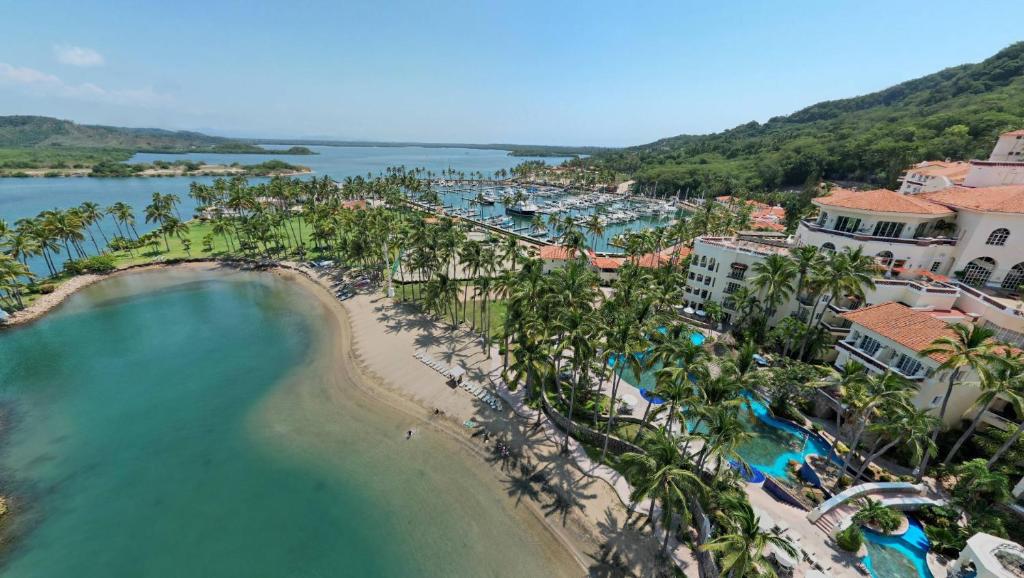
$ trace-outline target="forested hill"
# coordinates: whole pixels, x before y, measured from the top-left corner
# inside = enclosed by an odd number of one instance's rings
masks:
[[[867,95],[816,104],[786,116],[775,117],[762,124],[751,122],[720,133],[705,135],[683,135],[640,146],[599,153],[588,161],[634,175],[642,185],[657,183],[659,192],[671,194],[678,190],[708,190],[715,193],[768,190],[790,185],[799,185],[816,178],[863,181],[891,187],[906,165],[928,159],[955,159],[986,158],[1000,132],[1024,127],[1024,42],[1018,42],[980,63],[957,66]]]
[[[114,149],[135,152],[220,152],[255,153],[266,152],[261,147],[231,139],[206,135],[201,133],[148,128],[131,128],[95,125],[82,125],[66,120],[40,116],[0,116],[0,148],[17,149]],[[289,151],[275,151],[275,154],[308,154],[308,149],[297,147],[303,150]]]

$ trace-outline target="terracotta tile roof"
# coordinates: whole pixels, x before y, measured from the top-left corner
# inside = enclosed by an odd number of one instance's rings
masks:
[[[630,260],[640,267],[649,268],[658,268],[669,262],[670,258],[667,258],[660,254],[648,253],[635,258],[630,258]]]
[[[557,245],[542,246],[539,251],[539,258],[543,260],[568,260],[572,258],[572,253],[569,248]]]
[[[898,302],[888,302],[841,314],[841,316],[874,332],[914,351],[919,352],[927,347],[937,338],[954,335],[947,323],[925,312],[917,311]],[[934,354],[930,358],[940,362],[945,360],[945,356]]]
[[[953,187],[939,191],[919,195],[930,201],[953,208],[990,212],[1011,213],[1024,213],[1024,185],[1010,185],[1006,186],[984,187],[975,188]]]
[[[672,258],[674,253],[678,253],[677,260],[681,260],[686,258],[692,253],[692,249],[684,245],[680,245],[676,247],[670,247],[661,251],[661,256],[670,261]]]
[[[590,261],[592,265],[600,269],[608,269],[612,270],[620,268],[624,262],[624,258],[604,257],[591,256]]]
[[[752,227],[756,230],[766,230],[778,232],[783,232],[787,228],[782,224],[774,221],[755,219],[752,223]]]
[[[1024,136],[1024,129],[1019,129],[1021,130],[1016,130],[1004,133],[1003,133],[999,136]]]
[[[961,161],[952,162],[938,161],[926,161],[916,165],[907,171],[908,174],[913,173],[928,176],[943,176],[948,178],[955,183],[962,182],[970,170],[970,163]]]
[[[951,210],[939,204],[931,202],[918,195],[905,195],[885,189],[879,189],[867,191],[854,191],[843,189],[834,189],[830,195],[813,199],[814,204],[826,207],[835,207],[878,212],[936,215],[943,215],[952,214]]]

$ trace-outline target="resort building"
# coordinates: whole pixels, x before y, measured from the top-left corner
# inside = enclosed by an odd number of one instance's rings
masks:
[[[904,194],[911,194],[936,191],[958,185],[962,185],[970,169],[970,163],[962,161],[925,161],[911,167],[901,178],[901,185],[897,192]]]
[[[849,333],[836,344],[837,357],[834,363],[839,369],[852,360],[866,367],[869,372],[880,374],[889,371],[899,374],[915,384],[918,389],[913,401],[917,407],[938,409],[945,395],[949,371],[939,371],[939,365],[946,359],[939,354],[924,355],[920,353],[936,339],[954,335],[948,326],[952,323],[969,322],[970,318],[964,313],[955,309],[923,311],[895,302],[888,302],[844,313],[840,316],[850,323]],[[977,386],[962,385],[953,389],[946,415],[946,424],[956,424],[972,406],[979,393]],[[977,375],[964,375],[960,378],[966,382],[976,381]]]
[[[749,231],[739,233],[734,237],[699,237],[695,239],[688,271],[683,305],[699,312],[704,310],[704,304],[710,301],[720,303],[725,311],[721,323],[729,324],[736,311],[730,296],[750,281],[752,266],[772,254],[788,255],[789,250],[786,236],[778,233]],[[786,315],[792,310],[792,306],[781,308],[777,316]]]
[[[949,577],[999,578],[1020,578],[1024,573],[1024,547],[1014,542],[984,533],[978,533],[967,540],[966,546],[948,572]]]
[[[590,250],[586,252],[587,259],[592,269],[598,276],[602,285],[609,285],[617,279],[621,268],[630,260],[640,267],[654,269],[682,262],[690,255],[690,249],[684,246],[666,248],[658,253],[648,253],[635,258],[619,256],[599,255]],[[542,270],[545,274],[557,269],[564,267],[573,256],[573,251],[564,246],[552,245],[539,248],[538,257],[543,261]]]
[[[1024,184],[1024,129],[1001,134],[988,160],[970,160],[970,170],[963,182],[964,186],[975,188]]]

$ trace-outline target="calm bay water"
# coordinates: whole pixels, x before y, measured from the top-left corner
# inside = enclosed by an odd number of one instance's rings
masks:
[[[200,160],[221,164],[256,164],[273,159],[308,166],[313,170],[312,176],[329,176],[337,180],[347,177],[377,175],[389,167],[423,168],[438,173],[449,168],[468,173],[479,171],[487,175],[501,169],[509,169],[526,160],[542,160],[552,165],[561,164],[565,157],[514,157],[501,150],[452,148],[400,147],[345,147],[311,146],[317,155],[210,154],[202,153],[177,155],[165,154],[137,154],[128,162],[151,162],[155,160]],[[139,233],[151,231],[156,225],[144,223],[143,212],[153,192],[178,195],[181,200],[179,212],[186,219],[194,213],[195,203],[187,194],[191,182],[212,183],[213,177],[123,178],[0,178],[0,218],[12,223],[21,218],[33,217],[43,210],[71,208],[87,201],[93,201],[105,208],[120,200],[134,207]],[[41,273],[47,271],[41,257],[30,260],[29,264],[34,271]],[[108,237],[116,234],[114,221],[108,218],[101,223]],[[252,178],[251,183],[263,182],[268,179]],[[267,145],[268,149],[288,147]],[[87,248],[92,251],[92,247],[87,241]]]
[[[0,575],[16,577],[221,576],[551,576],[566,568],[567,555],[548,543],[538,522],[512,506],[500,485],[481,464],[429,429],[407,442],[402,433],[413,425],[408,417],[339,387],[331,356],[322,350],[329,337],[324,306],[291,282],[264,274],[165,271],[117,277],[86,289],[51,316],[31,326],[0,334],[0,402],[11,409],[0,459],[6,490],[19,505]]]
[[[478,171],[488,174],[500,169],[509,169],[526,160],[542,160],[555,166],[566,159],[559,157],[538,158],[508,156],[507,151],[455,148],[396,147],[343,147],[311,146],[317,155],[208,154],[204,153],[178,155],[160,154],[137,154],[129,162],[151,162],[155,160],[202,160],[213,163],[226,164],[235,163],[254,164],[273,159],[309,166],[315,176],[329,176],[335,179],[381,173],[388,167],[404,166],[408,169],[420,167],[436,172],[451,168],[468,173]],[[0,178],[0,217],[12,222],[20,218],[34,216],[43,210],[76,206],[84,201],[94,201],[105,207],[117,201],[127,202],[135,208],[141,223],[141,213],[153,192],[178,194],[182,201],[181,214],[190,216],[195,206],[187,196],[191,181],[210,183],[214,177],[124,178]],[[255,183],[267,179],[250,179]]]

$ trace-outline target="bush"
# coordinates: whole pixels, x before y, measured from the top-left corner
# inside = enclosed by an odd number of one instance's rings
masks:
[[[51,294],[56,290],[56,286],[52,283],[43,283],[37,285],[35,289],[39,294]]]
[[[837,545],[845,551],[855,553],[859,551],[863,544],[863,537],[859,528],[856,524],[852,524],[840,532],[836,537]]]
[[[65,262],[64,270],[75,275],[86,273],[95,273],[97,274],[108,273],[116,269],[116,263],[114,257],[108,254],[89,257],[77,260]]]

